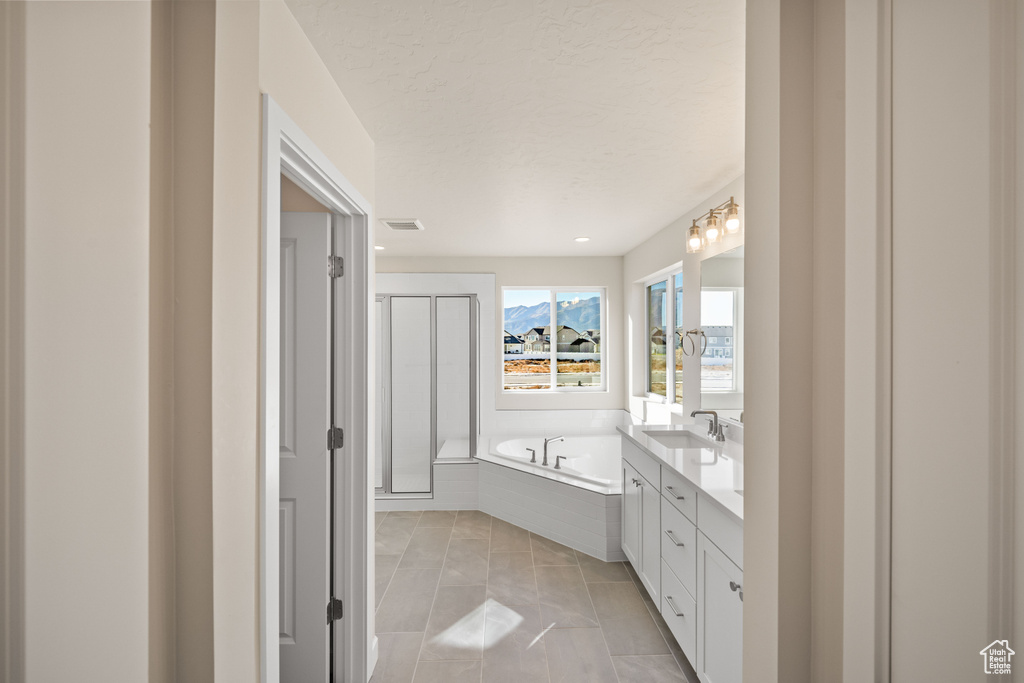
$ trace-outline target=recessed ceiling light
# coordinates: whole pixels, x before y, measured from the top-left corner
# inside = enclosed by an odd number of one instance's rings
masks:
[[[577,242],[586,242],[590,241],[590,237],[581,236],[580,237],[576,237],[575,240]]]
[[[379,245],[375,245],[375,250],[383,250],[386,248],[383,246]]]

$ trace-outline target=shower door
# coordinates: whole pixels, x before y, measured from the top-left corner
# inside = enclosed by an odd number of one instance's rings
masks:
[[[376,297],[376,310],[378,399],[377,404],[378,427],[375,469],[375,484],[378,495],[401,497],[422,497],[432,494],[432,462],[444,448],[445,457],[468,457],[475,452],[477,427],[477,301],[475,295],[417,294],[387,294]]]

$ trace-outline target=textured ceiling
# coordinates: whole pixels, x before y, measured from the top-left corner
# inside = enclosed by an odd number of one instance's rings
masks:
[[[619,255],[629,250],[743,172],[745,0],[286,0],[376,144],[376,217],[421,219],[426,231],[399,234],[375,224],[384,255]],[[587,235],[592,241],[581,245],[572,238]]]

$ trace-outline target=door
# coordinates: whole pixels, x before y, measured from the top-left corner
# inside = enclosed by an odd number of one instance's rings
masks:
[[[326,683],[329,678],[330,628],[326,619],[330,585],[330,473],[327,433],[330,426],[331,304],[328,259],[331,252],[331,215],[318,213],[281,213],[281,281],[280,476],[280,670],[282,683]]]
[[[623,460],[622,465],[622,550],[637,572],[641,571],[640,537],[641,529],[641,495],[639,485],[641,478],[634,468]]]
[[[742,628],[743,614],[742,589],[743,575],[741,570],[712,542],[698,530],[697,604],[698,614],[696,669],[702,683],[742,683]]]
[[[638,573],[650,596],[657,606],[661,601],[661,526],[660,515],[661,495],[659,489],[648,482],[641,474],[639,480],[641,514],[640,569]]]

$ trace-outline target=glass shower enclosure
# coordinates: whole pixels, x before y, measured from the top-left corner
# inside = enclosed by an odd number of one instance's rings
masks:
[[[377,497],[424,497],[432,494],[433,462],[440,454],[447,458],[468,458],[475,454],[478,435],[478,301],[474,294],[378,294],[375,302],[377,401],[377,431],[375,465],[375,484]]]

